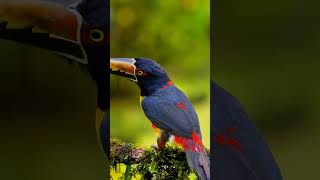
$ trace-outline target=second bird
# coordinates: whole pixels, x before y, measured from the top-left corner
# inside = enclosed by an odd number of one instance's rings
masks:
[[[175,142],[180,145],[181,145],[185,152],[189,166],[196,171],[199,177],[203,180],[210,179],[210,163],[202,142],[202,136],[197,115],[192,105],[183,92],[175,86],[161,66],[152,60],[143,58],[112,58],[110,61],[110,72],[117,75],[125,77],[136,83],[139,86],[141,94],[141,105],[146,116],[152,122],[152,126],[158,133],[157,145],[160,150],[163,149],[170,136],[174,136]]]

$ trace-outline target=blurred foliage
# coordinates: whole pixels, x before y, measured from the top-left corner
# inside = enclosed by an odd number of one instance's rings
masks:
[[[268,142],[273,153],[278,162],[283,174],[283,179],[296,180],[305,179],[316,180],[320,178],[318,173],[320,157],[320,141],[314,139],[320,136],[320,115],[319,111],[320,99],[319,93],[320,89],[319,77],[320,57],[319,53],[320,45],[320,25],[316,21],[320,16],[317,2],[308,0],[304,1],[298,0],[289,1],[285,0],[257,1],[249,0],[241,1],[217,1],[212,9],[213,15],[213,29],[212,40],[214,65],[212,71],[217,82],[237,97],[247,110],[250,116],[255,122]]]
[[[195,172],[190,169],[187,162],[185,154],[182,149],[174,145],[169,146],[161,151],[154,148],[146,148],[144,149],[135,147],[133,144],[125,142],[115,138],[111,138],[111,144],[110,155],[111,177],[114,179],[120,178],[129,179],[140,179],[142,176],[146,179],[197,179]]]
[[[163,66],[171,78],[179,88],[186,93],[196,108],[201,124],[204,140],[204,144],[209,148],[210,122],[210,48],[210,13],[209,0],[189,0],[167,1],[154,1],[142,0],[138,2],[127,0],[111,0],[111,57],[144,57],[153,59]],[[149,146],[155,142],[156,137],[152,131],[151,124],[144,114],[139,104],[139,92],[137,86],[128,80],[111,76],[111,136],[117,137],[141,145]]]

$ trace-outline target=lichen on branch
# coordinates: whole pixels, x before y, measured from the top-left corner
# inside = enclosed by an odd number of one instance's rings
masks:
[[[147,148],[141,148],[137,147],[131,143],[125,142],[115,138],[111,138],[110,143],[110,166],[116,169],[118,163],[122,163],[126,165],[130,170],[130,172],[125,172],[126,176],[133,176],[138,174],[147,179],[171,179],[169,178],[178,179],[184,179],[189,177],[190,173],[193,174],[189,167],[186,159],[185,154],[181,148],[174,145],[167,145],[165,149],[161,151],[153,147]]]

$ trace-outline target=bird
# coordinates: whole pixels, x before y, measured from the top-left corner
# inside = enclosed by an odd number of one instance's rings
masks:
[[[0,2],[0,39],[4,39],[29,45],[47,50],[64,57],[68,62],[79,65],[91,78],[95,83],[98,93],[97,102],[96,125],[99,141],[107,158],[109,155],[109,99],[109,65],[108,61],[110,52],[109,31],[110,20],[109,19],[109,1],[93,0],[78,1],[72,4],[61,4],[53,2],[37,1]]]
[[[197,114],[191,103],[183,92],[176,86],[162,67],[153,60],[145,58],[110,58],[110,73],[127,78],[137,84],[140,89],[141,101],[141,105],[145,115],[151,122],[153,127],[158,134],[157,143],[159,150],[163,150],[170,137],[173,136],[176,143],[180,145],[185,152],[187,160],[189,166],[196,171],[199,177],[203,180],[210,179],[210,162],[202,142],[202,135]]]
[[[232,95],[213,81],[211,83],[211,127],[211,141],[213,158],[212,162],[214,165],[213,180],[220,180],[282,180],[281,172],[277,163],[270,149],[257,128],[244,109],[243,105]]]

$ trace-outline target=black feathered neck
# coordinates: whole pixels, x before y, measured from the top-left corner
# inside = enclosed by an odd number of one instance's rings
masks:
[[[110,7],[109,0],[83,0],[78,4],[76,8],[80,13],[83,17],[86,22],[93,26],[100,27],[109,27],[109,21]]]

